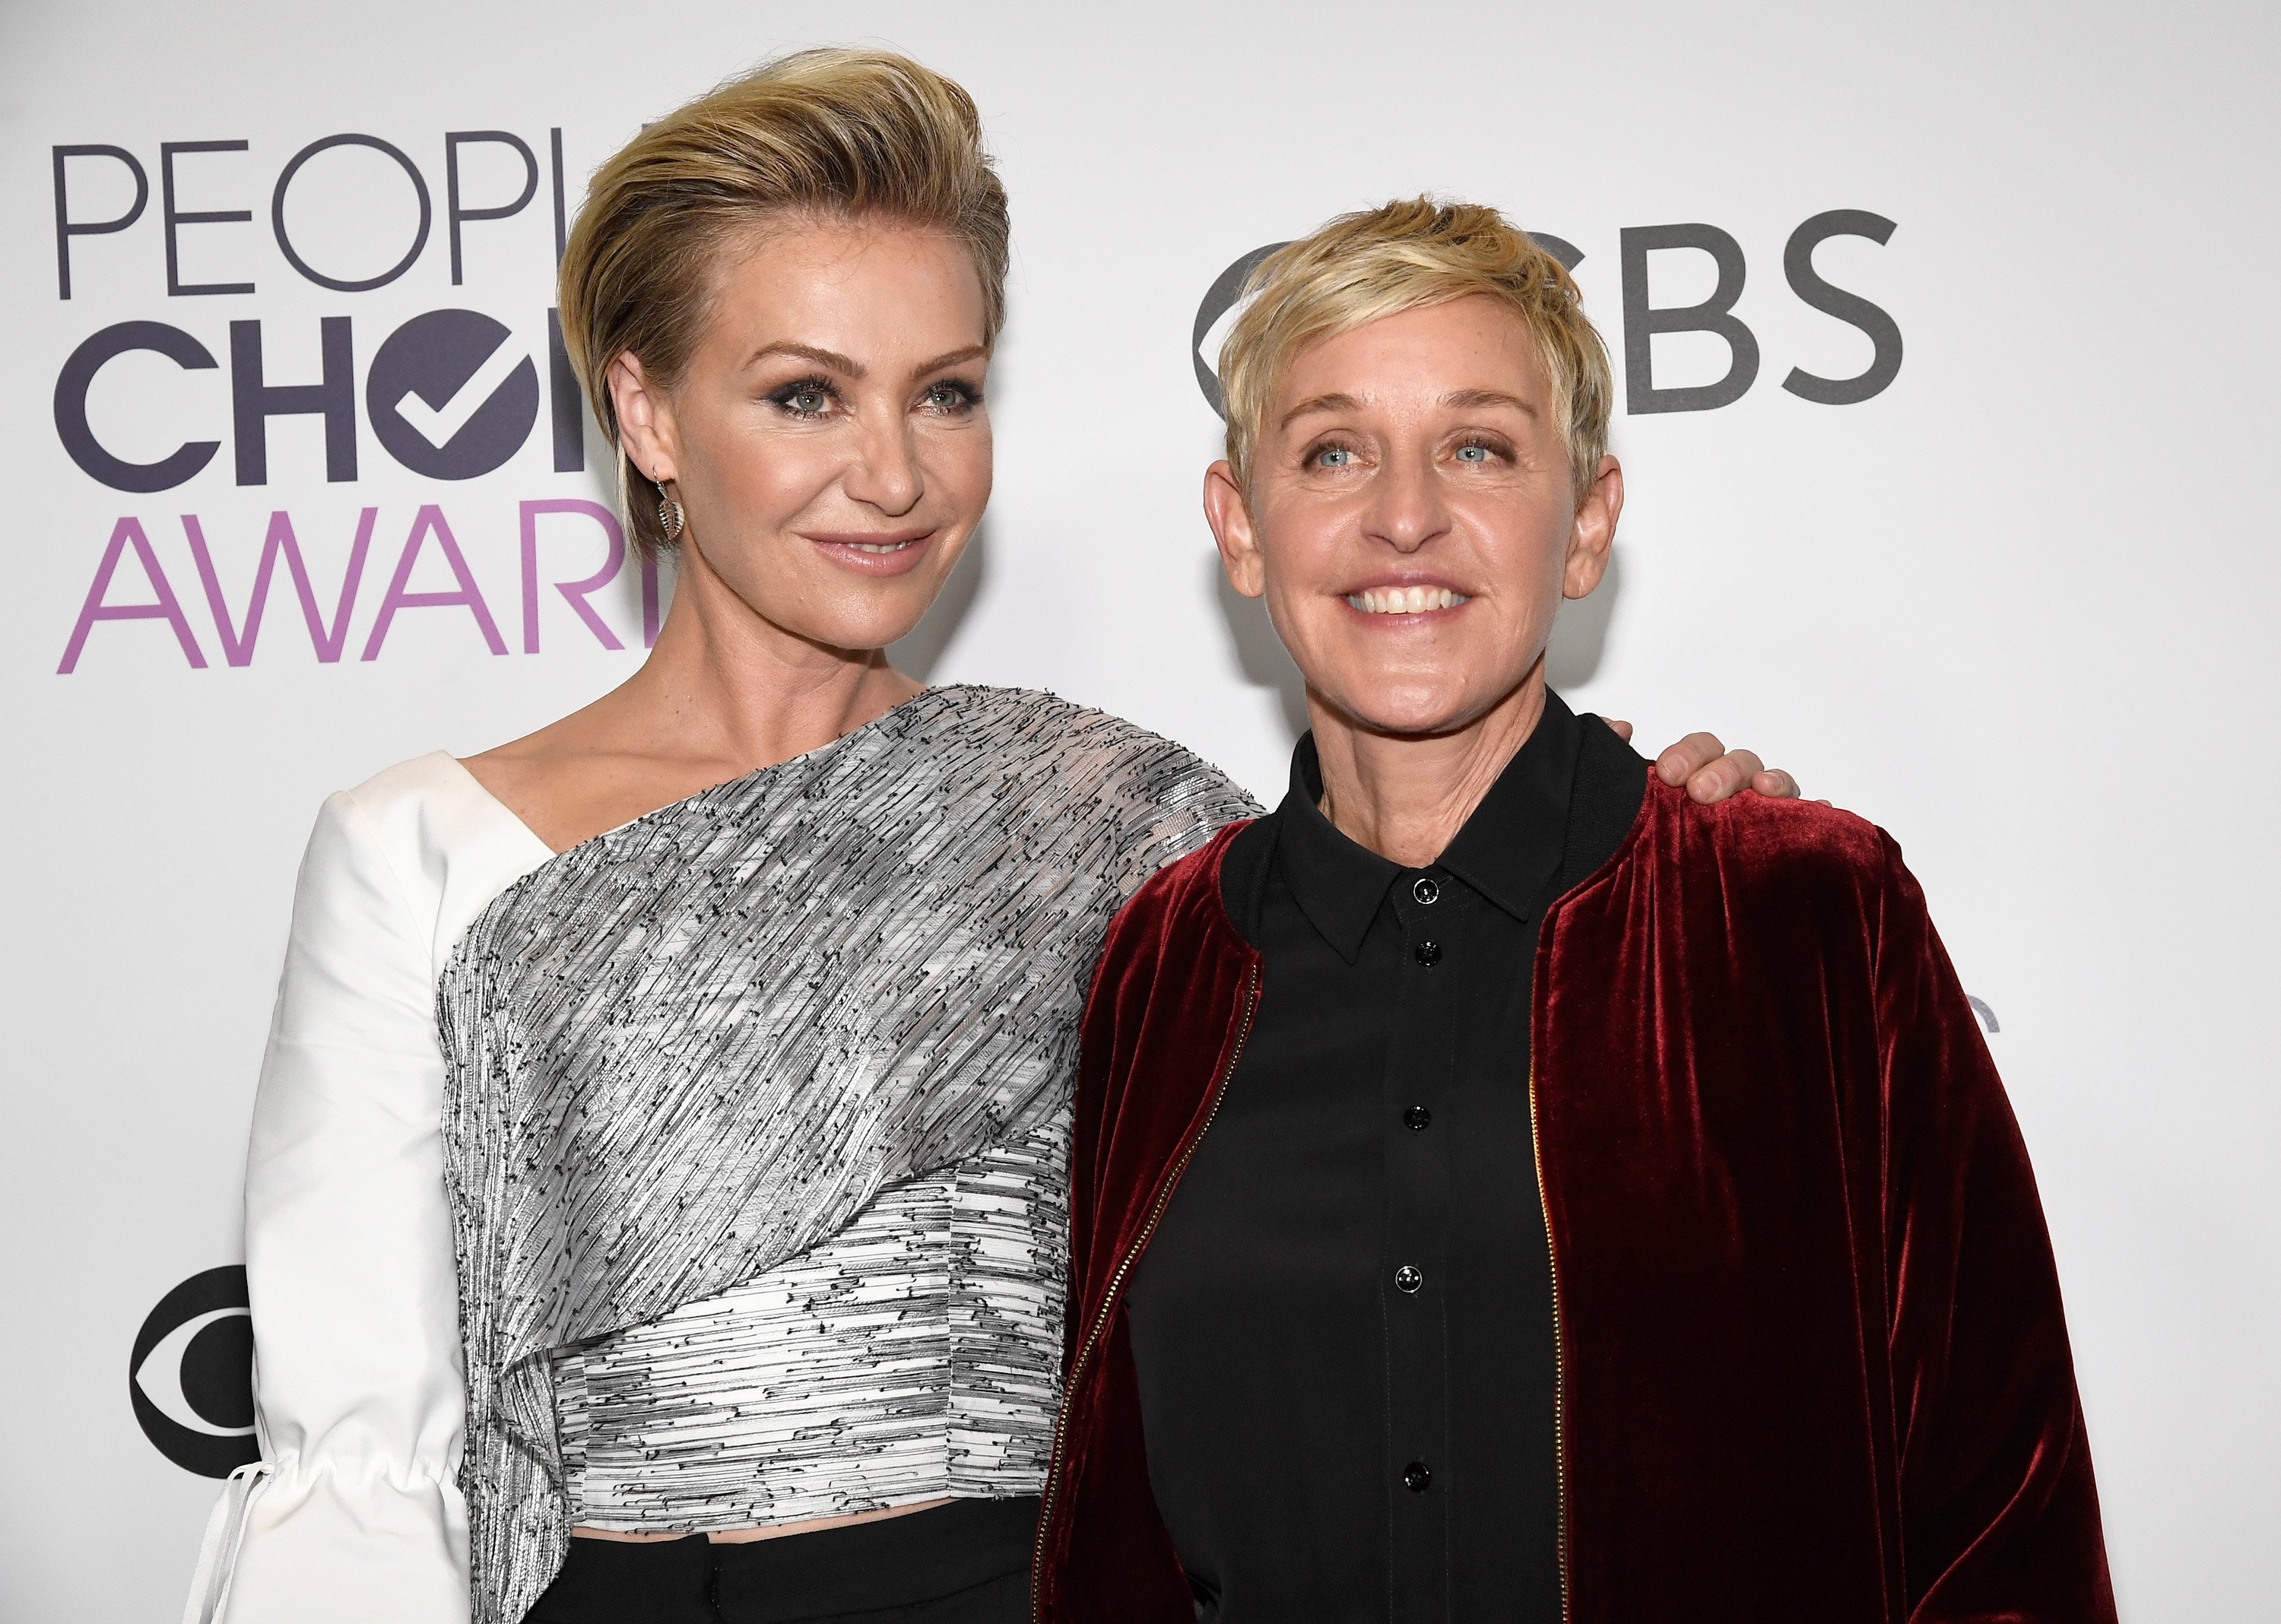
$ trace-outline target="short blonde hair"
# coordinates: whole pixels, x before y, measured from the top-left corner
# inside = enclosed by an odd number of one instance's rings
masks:
[[[1258,436],[1283,374],[1303,346],[1401,312],[1484,294],[1507,304],[1527,323],[1551,386],[1556,425],[1567,450],[1576,497],[1581,500],[1605,452],[1612,398],[1611,366],[1599,335],[1582,313],[1580,290],[1561,263],[1492,207],[1418,197],[1344,215],[1264,259],[1248,280],[1245,307],[1223,346],[1218,375],[1226,404],[1226,454],[1241,487],[1249,489]]]
[[[983,285],[987,344],[1002,327],[1009,228],[1006,194],[983,145],[977,106],[958,84],[893,51],[822,48],[788,55],[723,85],[647,126],[594,174],[560,267],[559,304],[565,349],[607,437],[616,449],[631,542],[646,557],[668,545],[657,513],[658,488],[627,462],[606,377],[612,360],[631,352],[652,383],[671,388],[708,325],[718,248],[734,233],[771,215],[821,213],[841,218],[877,217],[945,231],[967,248]]]

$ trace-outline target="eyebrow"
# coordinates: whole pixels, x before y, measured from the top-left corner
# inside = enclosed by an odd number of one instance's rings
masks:
[[[978,343],[947,352],[926,362],[914,369],[913,376],[925,375],[988,354],[988,346]]]
[[[1508,407],[1532,417],[1539,416],[1538,408],[1531,403],[1508,392],[1487,390],[1469,389],[1442,396],[1441,404],[1446,406],[1465,407]]]
[[[1353,397],[1344,393],[1334,392],[1317,396],[1298,403],[1284,414],[1278,424],[1279,429],[1288,426],[1298,418],[1312,414],[1358,409],[1359,402]]]
[[[867,369],[851,357],[823,348],[790,342],[777,342],[763,346],[753,352],[746,364],[752,365],[771,356],[780,355],[806,359],[857,379],[866,376]]]
[[[1517,410],[1533,418],[1540,415],[1537,406],[1507,391],[1469,388],[1442,396],[1439,404],[1446,407],[1469,408],[1504,407]],[[1302,416],[1315,414],[1359,409],[1360,403],[1355,397],[1342,392],[1333,392],[1313,397],[1293,406],[1280,421],[1278,428],[1285,428]]]
[[[858,381],[868,375],[868,368],[849,356],[824,348],[786,341],[769,344],[754,352],[746,363],[749,366],[773,355],[791,356],[813,361]],[[913,376],[922,376],[987,354],[987,346],[978,343],[939,356],[913,369]]]

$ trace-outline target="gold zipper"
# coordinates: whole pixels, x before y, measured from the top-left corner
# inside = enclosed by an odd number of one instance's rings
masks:
[[[1550,1266],[1552,1317],[1555,1349],[1555,1439],[1557,1550],[1562,1624],[1566,1624],[1570,1615],[1570,1551],[1566,1457],[1565,1367],[1558,1253],[1553,1242],[1550,1203],[1544,1182],[1538,1108],[1535,1061],[1532,1048],[1528,1080],[1532,1147]]]
[[[1033,1552],[1031,1612],[1033,1621],[1039,1619],[1039,1583],[1047,1531],[1058,1486],[1069,1394],[1076,1390],[1088,1358],[1116,1306],[1127,1273],[1151,1239],[1170,1199],[1203,1135],[1213,1122],[1246,1045],[1256,1008],[1259,969],[1256,961],[1247,971],[1243,1013],[1233,1051],[1218,1080],[1203,1121],[1189,1139],[1156,1198],[1142,1230],[1117,1264],[1102,1306],[1079,1349],[1063,1388],[1063,1403],[1056,1414],[1048,1479],[1044,1488]]]

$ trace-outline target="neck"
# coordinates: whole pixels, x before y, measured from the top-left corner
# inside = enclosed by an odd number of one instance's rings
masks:
[[[1533,731],[1543,712],[1544,687],[1541,661],[1520,686],[1481,717],[1455,731],[1428,735],[1398,735],[1370,731],[1309,690],[1308,703],[1324,785],[1324,811],[1335,828],[1358,844],[1406,868],[1427,867],[1438,859]]]
[[[806,639],[762,617],[707,567],[694,547],[684,547],[670,608],[655,645],[640,671],[613,696],[638,714],[649,741],[644,754],[723,763],[737,772],[755,770],[820,747],[871,721],[923,691],[923,686],[890,667],[883,648],[843,649]]]

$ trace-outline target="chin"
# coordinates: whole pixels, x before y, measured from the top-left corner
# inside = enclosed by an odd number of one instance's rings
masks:
[[[828,646],[851,651],[883,650],[914,632],[924,617],[924,611],[909,616],[870,617],[814,629],[802,629],[800,635]]]
[[[1365,731],[1395,737],[1431,737],[1458,731],[1478,719],[1485,708],[1471,694],[1452,694],[1443,691],[1410,689],[1392,684],[1365,688],[1365,697],[1358,699],[1345,695],[1331,697],[1331,704]]]
[[[922,622],[938,596],[937,583],[909,576],[887,582],[862,584],[851,592],[844,583],[832,583],[808,598],[804,612],[788,629],[803,638],[832,647],[851,650],[883,648],[909,634]]]

